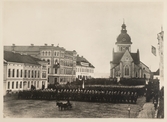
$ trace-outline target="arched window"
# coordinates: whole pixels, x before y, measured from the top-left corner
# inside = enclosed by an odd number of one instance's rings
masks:
[[[27,76],[27,70],[25,70],[24,75],[25,79]]]
[[[30,78],[30,70],[28,70],[28,78]]]
[[[48,54],[50,57],[51,52],[49,50]]]
[[[8,89],[10,89],[10,82],[8,82]]]
[[[22,82],[20,82],[20,88],[22,88]]]
[[[39,88],[39,81],[37,81],[37,88]]]
[[[31,73],[32,79],[34,74],[33,73],[34,73],[32,69],[32,74]]]
[[[12,82],[12,89],[14,89],[14,82]]]
[[[16,90],[18,87],[18,80],[16,83]]]
[[[37,75],[37,71],[35,71],[35,79]]]
[[[8,77],[11,77],[11,69],[8,69]]]
[[[30,81],[28,81],[28,88],[30,88]]]
[[[42,52],[43,54],[44,57],[44,51]]]
[[[12,74],[13,72],[12,77],[16,76],[15,75],[15,69],[13,69],[13,70]]]
[[[22,77],[22,69],[20,72],[20,77]]]
[[[47,55],[47,50],[45,53],[46,57]]]
[[[38,70],[38,79],[40,76],[40,74]]]
[[[17,69],[17,77],[19,77],[19,69]]]
[[[125,76],[129,76],[129,68],[126,64],[125,69]]]

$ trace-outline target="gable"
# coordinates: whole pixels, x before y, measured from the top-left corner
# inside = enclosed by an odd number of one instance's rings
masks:
[[[122,62],[132,62],[133,60],[133,59],[129,51],[127,49],[121,59]]]

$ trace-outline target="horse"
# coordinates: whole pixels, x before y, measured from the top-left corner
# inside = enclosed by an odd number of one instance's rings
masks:
[[[72,104],[68,101],[69,102],[58,102],[57,100],[56,105],[58,106],[59,110],[63,110],[70,109],[72,108]]]

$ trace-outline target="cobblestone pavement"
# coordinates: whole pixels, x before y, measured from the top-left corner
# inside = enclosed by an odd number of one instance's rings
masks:
[[[141,97],[139,98],[138,99],[137,104],[123,104],[103,103],[84,102],[80,102],[72,101],[71,102],[73,106],[72,110],[59,111],[59,110],[56,105],[56,101],[38,100],[9,100],[4,102],[4,108],[3,110],[4,118],[127,118],[129,117],[128,110],[129,105],[131,109],[130,113],[130,117],[132,118],[136,118],[143,105],[145,102],[145,97]]]

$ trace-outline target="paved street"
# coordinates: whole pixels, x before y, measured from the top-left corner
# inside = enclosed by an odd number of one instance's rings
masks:
[[[129,104],[122,104],[104,103],[100,103],[84,102],[80,102],[72,101],[70,102],[74,105],[73,106],[72,110],[60,111],[58,109],[55,101],[37,100],[8,100],[4,102],[4,118],[127,118],[129,117],[128,110],[128,106]],[[137,102],[137,104],[130,104],[131,109],[131,110],[130,114],[131,118],[136,118],[143,105],[145,101],[145,99],[144,97],[140,97]]]

